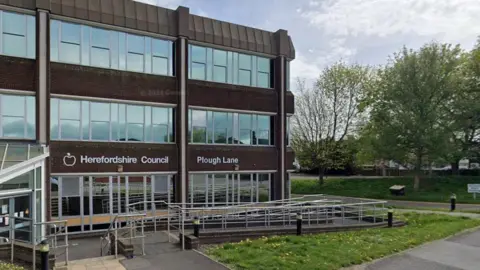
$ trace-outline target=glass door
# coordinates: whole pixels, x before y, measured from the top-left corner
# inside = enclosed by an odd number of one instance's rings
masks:
[[[9,238],[9,233],[10,225],[9,221],[10,207],[10,199],[8,198],[2,198],[4,199],[0,199],[0,238]]]
[[[27,242],[31,241],[32,226],[31,213],[31,195],[26,195],[28,196],[23,196],[11,198],[10,206],[13,214],[15,230],[14,229],[15,236],[15,240],[19,240]]]

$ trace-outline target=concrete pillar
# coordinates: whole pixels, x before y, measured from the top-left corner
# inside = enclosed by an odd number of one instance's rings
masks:
[[[47,145],[49,141],[49,119],[48,115],[49,109],[49,45],[49,20],[50,15],[47,11],[37,10],[36,17],[36,26],[37,30],[36,41],[36,97],[37,114],[36,117],[37,121],[36,130],[36,134],[37,142],[41,144]]]

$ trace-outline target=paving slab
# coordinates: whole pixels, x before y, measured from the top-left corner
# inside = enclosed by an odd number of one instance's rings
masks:
[[[460,270],[462,269],[427,260],[406,254],[396,256],[384,259],[377,262],[373,264],[367,266],[363,269],[370,270],[410,270],[414,269],[429,270]]]

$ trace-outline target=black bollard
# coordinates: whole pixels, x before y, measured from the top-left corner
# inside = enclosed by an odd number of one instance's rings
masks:
[[[389,209],[391,210],[388,210],[388,226],[389,228],[393,227],[393,210]]]
[[[193,223],[194,235],[194,236],[198,238],[199,236],[199,227],[200,223],[198,217],[194,217]]]
[[[450,211],[455,211],[456,207],[456,195],[454,194],[453,193],[450,197],[450,203],[451,203],[450,207]]]
[[[301,213],[297,213],[297,235],[301,235],[302,233],[302,215]]]
[[[41,270],[49,270],[49,245],[47,240],[43,240],[40,244],[40,249],[39,247],[41,258]]]

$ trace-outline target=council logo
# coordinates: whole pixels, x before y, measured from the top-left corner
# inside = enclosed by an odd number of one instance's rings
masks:
[[[70,167],[75,165],[76,161],[76,157],[72,155],[69,154],[71,153],[67,153],[67,155],[63,157],[63,161],[64,165]]]

